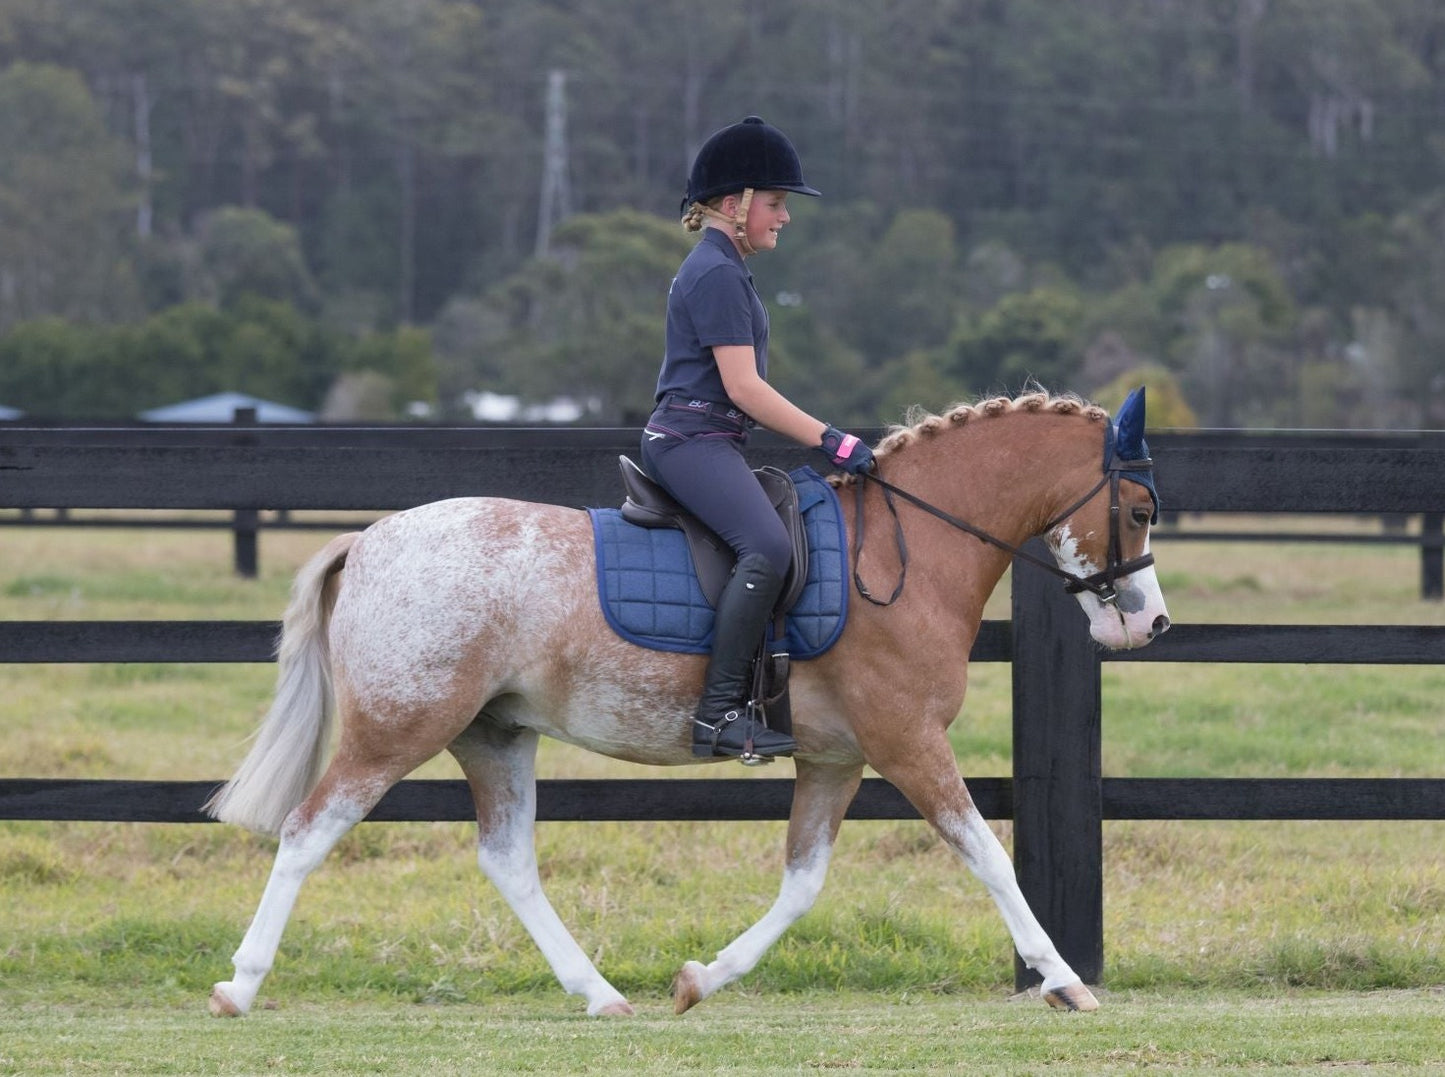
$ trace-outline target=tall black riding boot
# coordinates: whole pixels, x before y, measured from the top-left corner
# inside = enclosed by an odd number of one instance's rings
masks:
[[[693,726],[693,754],[701,757],[724,756],[761,760],[794,752],[798,746],[791,737],[765,728],[761,714],[749,705],[752,692],[752,660],[758,652],[769,619],[784,582],[764,556],[752,553],[739,560],[717,603],[714,644]]]

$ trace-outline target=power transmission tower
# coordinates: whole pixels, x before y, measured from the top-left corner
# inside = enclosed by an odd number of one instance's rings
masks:
[[[549,73],[546,103],[546,120],[543,167],[536,246],[536,253],[540,256],[547,252],[553,227],[571,215],[571,195],[570,191],[566,126],[566,71],[555,69]]]

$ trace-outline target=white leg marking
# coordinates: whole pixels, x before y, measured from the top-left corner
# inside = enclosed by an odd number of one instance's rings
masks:
[[[961,815],[952,813],[939,819],[939,832],[989,890],[1013,939],[1017,951],[1027,966],[1038,971],[1044,978],[1043,991],[1047,993],[1080,982],[1080,978],[1062,958],[1032,912],[1018,885],[1013,865],[1006,851],[986,821],[975,808]]]
[[[627,1001],[597,970],[557,915],[542,889],[533,844],[530,818],[517,813],[496,828],[478,846],[478,861],[482,870],[496,887],[538,946],[563,988],[570,994],[582,996],[588,1001],[588,1015],[633,1013]]]
[[[688,962],[679,974],[678,993],[678,1013],[751,971],[766,952],[791,926],[811,909],[824,885],[832,851],[831,841],[819,839],[807,859],[787,865],[778,896],[764,917],[721,951],[713,962],[705,966],[698,962]]]
[[[254,917],[233,958],[235,977],[232,981],[217,983],[213,989],[211,1008],[218,1015],[242,1015],[250,1010],[262,982],[272,966],[282,934],[304,881],[320,864],[342,836],[364,817],[369,808],[337,799],[316,815],[307,829],[298,833],[284,829],[270,876]]]
[[[450,748],[466,772],[478,800],[479,818],[478,864],[528,931],[566,992],[586,998],[589,1015],[629,1015],[634,1012],[624,997],[600,974],[557,915],[542,889],[535,852],[535,755],[538,738],[534,732],[523,732],[510,742],[494,740],[479,732],[459,738]]]

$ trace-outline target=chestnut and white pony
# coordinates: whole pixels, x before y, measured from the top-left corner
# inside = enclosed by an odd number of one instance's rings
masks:
[[[704,657],[646,650],[611,632],[596,597],[592,527],[582,510],[508,500],[463,498],[422,505],[334,539],[299,572],[283,623],[276,698],[238,772],[206,806],[217,819],[281,836],[272,874],[234,960],[235,978],[215,985],[209,1006],[216,1015],[246,1014],[266,977],[302,882],[396,782],[441,751],[450,751],[464,772],[477,807],[479,865],[529,931],[567,992],[585,997],[589,1015],[631,1014],[633,1009],[580,949],[542,892],[534,849],[535,757],[539,736],[550,736],[615,758],[656,765],[692,764],[691,714],[700,690]],[[837,645],[815,660],[795,663],[791,675],[796,777],[781,890],[769,912],[707,964],[687,961],[673,984],[679,1014],[746,973],[819,896],[839,826],[867,764],[898,788],[992,893],[1023,962],[1043,975],[1043,997],[1059,1008],[1094,1009],[1097,1000],[1056,950],[1025,902],[1007,854],[971,800],[946,736],[964,701],[970,655],[987,599],[1011,561],[1009,555],[906,505],[899,505],[910,557],[906,589],[891,606],[855,602]],[[1103,570],[1111,556],[1108,488],[1069,511],[1099,480],[1109,415],[1078,400],[1035,394],[959,407],[887,436],[877,449],[879,473],[897,486],[1015,546],[1042,531],[1060,567],[1082,577]],[[1141,647],[1169,625],[1153,567],[1143,567],[1117,581],[1117,602],[1079,593],[1095,641],[1108,648]],[[850,526],[859,497],[868,541],[856,567],[877,593],[891,590],[899,565],[882,492],[871,483],[846,482],[838,489]],[[1142,485],[1120,482],[1114,563],[1147,557],[1152,500]],[[329,764],[324,762],[333,710],[340,715],[340,738]]]

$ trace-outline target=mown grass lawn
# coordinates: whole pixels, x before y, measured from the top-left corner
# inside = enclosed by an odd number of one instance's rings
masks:
[[[552,996],[510,995],[479,1006],[397,1006],[334,1001],[287,1006],[239,1021],[219,1022],[165,1008],[84,1006],[10,1011],[0,1049],[0,1073],[215,1074],[386,1074],[437,1077],[453,1074],[789,1074],[819,1072],[971,1074],[1261,1073],[1351,1072],[1408,1075],[1439,1073],[1445,1058],[1440,1032],[1444,999],[1437,991],[1284,995],[1115,993],[1092,1015],[1057,1015],[1036,1002],[892,993],[732,994],[678,1019],[667,1013],[665,998],[650,998],[637,1018],[590,1021]]]

